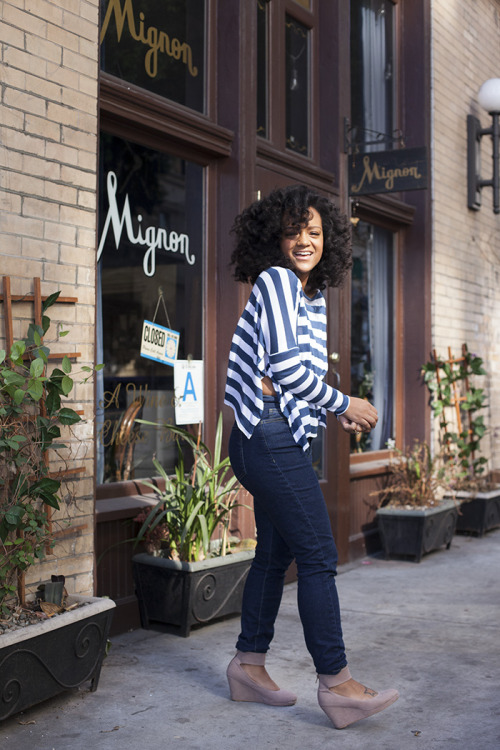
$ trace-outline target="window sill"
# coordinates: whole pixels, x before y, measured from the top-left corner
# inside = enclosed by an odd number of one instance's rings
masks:
[[[393,456],[393,451],[381,451],[374,455],[366,454],[353,454],[350,458],[350,477],[356,479],[364,477],[384,475],[388,473],[390,461]]]
[[[155,493],[148,487],[142,484],[140,480],[129,480],[127,481],[98,485],[96,493],[96,518],[98,523],[108,521],[130,518],[156,503]],[[160,489],[164,489],[164,484],[160,477],[149,480],[158,485]]]
[[[120,496],[97,500],[96,505],[96,519],[97,523],[127,519],[140,513],[141,511],[149,508],[156,504],[155,496],[152,493],[150,496],[144,495],[136,495]]]

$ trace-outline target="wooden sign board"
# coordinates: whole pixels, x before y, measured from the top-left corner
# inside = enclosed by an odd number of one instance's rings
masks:
[[[362,195],[380,193],[388,193],[427,188],[427,151],[425,147],[419,147],[389,151],[377,151],[349,155],[349,194],[354,197]]]

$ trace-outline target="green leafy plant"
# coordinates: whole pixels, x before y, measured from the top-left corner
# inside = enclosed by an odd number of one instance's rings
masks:
[[[380,505],[404,508],[419,508],[432,507],[438,505],[449,485],[449,476],[441,455],[433,456],[427,443],[420,441],[415,441],[405,452],[397,450],[389,465],[389,479],[386,487],[370,494],[380,496]]]
[[[169,475],[156,459],[152,461],[165,488],[160,490],[156,484],[146,481],[141,482],[154,491],[158,502],[145,517],[134,543],[157,541],[158,548],[163,541],[163,556],[190,562],[203,559],[214,554],[212,538],[218,528],[221,532],[221,543],[215,554],[225,555],[228,550],[228,530],[232,510],[240,505],[236,501],[236,493],[239,488],[236,478],[230,475],[229,458],[221,459],[222,433],[222,414],[218,418],[213,456],[206,445],[186,430],[174,425],[137,420],[141,423],[161,427],[170,431],[177,437],[178,456],[174,475]],[[191,450],[193,462],[191,470],[187,472],[183,451],[183,443]]]
[[[43,340],[50,326],[50,320],[44,313],[58,300],[58,292],[47,298],[42,307],[42,326],[30,324],[26,338],[13,343],[10,352],[0,349],[0,602],[0,609],[5,615],[8,610],[6,601],[16,594],[18,577],[39,559],[43,558],[47,549],[53,545],[46,506],[59,510],[61,478],[51,472],[49,450],[67,447],[58,441],[61,436],[61,426],[75,425],[81,418],[74,410],[64,405],[64,398],[70,394],[74,385],[71,360],[65,355],[60,366],[48,372],[49,350]],[[84,372],[92,372],[91,368],[83,367]]]
[[[456,472],[455,482],[457,486],[479,485],[483,481],[487,460],[484,456],[480,455],[480,443],[487,431],[483,414],[479,413],[487,406],[485,389],[474,385],[474,377],[486,375],[481,357],[469,352],[467,347],[464,343],[461,357],[453,358],[450,353],[448,360],[443,360],[435,356],[421,368],[424,380],[432,396],[431,403],[433,414],[439,425],[439,437],[443,452],[448,461],[455,466]]]

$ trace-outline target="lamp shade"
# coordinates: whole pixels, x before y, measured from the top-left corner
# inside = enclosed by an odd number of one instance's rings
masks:
[[[480,105],[489,113],[500,113],[500,78],[493,78],[486,81],[481,87],[478,93],[478,100]]]

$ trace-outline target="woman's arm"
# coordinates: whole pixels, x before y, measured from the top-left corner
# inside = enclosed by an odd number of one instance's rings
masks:
[[[378,418],[377,409],[366,400],[354,397],[347,397],[340,391],[329,385],[303,364],[296,334],[300,283],[294,273],[288,270],[273,267],[259,277],[258,283],[263,303],[261,320],[265,344],[273,377],[277,382],[298,397],[316,405],[321,406],[336,413],[343,429],[348,432],[370,431],[376,425]]]
[[[297,339],[297,323],[300,283],[294,273],[286,269],[274,267],[261,274],[256,284],[260,293],[262,307],[261,312],[261,328],[264,339],[264,344],[274,380],[296,396],[318,406],[322,406],[338,414],[344,413],[349,408],[349,398],[339,391],[326,383],[303,363]]]

